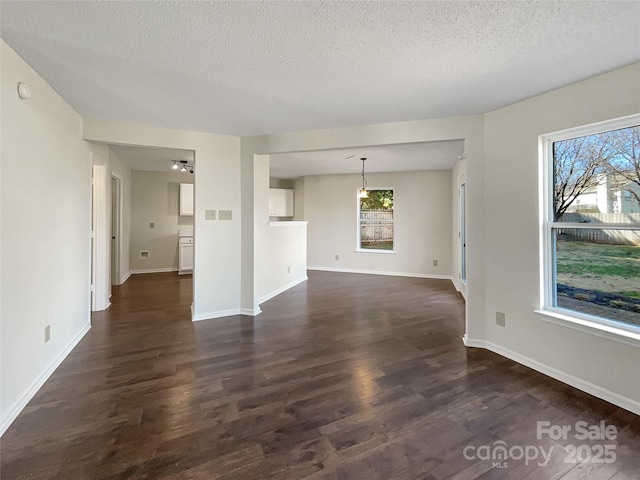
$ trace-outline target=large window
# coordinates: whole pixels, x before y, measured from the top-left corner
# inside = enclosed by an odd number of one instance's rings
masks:
[[[570,320],[614,332],[640,334],[640,212],[640,166],[640,114],[622,119],[542,137],[543,156],[542,263],[542,308],[544,312],[560,314]]]
[[[358,198],[358,251],[367,251],[390,252],[394,252],[394,193],[393,189],[369,189],[367,198]]]

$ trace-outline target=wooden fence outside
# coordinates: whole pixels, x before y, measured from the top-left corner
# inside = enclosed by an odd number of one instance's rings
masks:
[[[393,221],[393,210],[383,209],[385,210],[360,210],[360,222],[361,232],[360,236],[361,242],[361,246],[365,247],[374,248],[381,245],[393,245],[393,232],[394,228]]]
[[[558,230],[558,234],[575,241],[581,241],[593,243],[612,244],[620,244],[640,246],[640,230],[590,229],[576,229],[564,228]],[[622,224],[633,223],[640,224],[640,213],[564,213],[560,219],[560,222],[564,222],[599,225],[606,224]]]

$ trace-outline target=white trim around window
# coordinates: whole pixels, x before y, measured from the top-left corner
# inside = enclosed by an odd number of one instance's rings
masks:
[[[540,307],[535,310],[543,320],[640,348],[640,326],[634,325],[586,314],[570,309],[558,307],[556,300],[555,253],[554,231],[564,228],[576,229],[613,230],[640,230],[640,224],[583,224],[563,222],[554,222],[554,200],[553,142],[636,126],[640,124],[640,113],[625,117],[577,128],[568,129],[539,137],[539,195],[540,275]]]
[[[389,190],[393,192],[393,217],[392,221],[393,229],[393,248],[390,250],[361,248],[361,223],[360,212],[361,200],[359,196],[360,189],[357,190],[356,199],[356,231],[357,229],[356,238],[356,247],[354,251],[359,254],[380,254],[385,255],[392,254],[396,254],[397,236],[396,220],[395,215],[396,191],[395,187],[368,187],[367,190],[370,191]]]

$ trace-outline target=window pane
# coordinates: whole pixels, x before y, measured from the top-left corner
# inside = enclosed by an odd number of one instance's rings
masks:
[[[368,190],[368,198],[360,199],[360,249],[385,250],[393,250],[394,246],[393,203],[393,190]]]
[[[629,223],[619,215],[640,214],[640,126],[626,128],[554,142],[553,147],[554,193],[554,220],[565,222]]]
[[[558,229],[555,233],[556,306],[612,320],[631,324],[640,325],[640,230]]]

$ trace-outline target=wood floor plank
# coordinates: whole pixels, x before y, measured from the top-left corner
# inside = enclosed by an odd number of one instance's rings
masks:
[[[136,275],[114,290],[111,309],[92,315],[92,329],[48,380],[3,436],[1,445],[0,476],[3,480],[25,479],[106,480],[122,479],[203,480],[238,479],[334,480],[551,479],[640,479],[640,421],[639,417],[485,350],[467,349],[461,344],[464,322],[464,303],[449,281],[309,271],[309,280],[263,304],[259,317],[235,316],[194,323],[190,322],[191,278],[171,273]],[[618,428],[613,464],[565,463],[572,439],[536,439],[536,420],[562,425],[605,422]],[[490,459],[464,457],[465,448],[500,443],[551,448],[554,454],[546,466],[512,459],[501,469]]]

